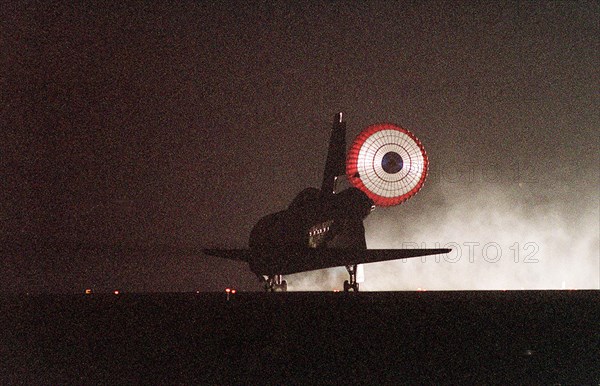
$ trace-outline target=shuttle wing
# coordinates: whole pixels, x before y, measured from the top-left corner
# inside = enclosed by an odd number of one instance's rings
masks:
[[[309,249],[302,251],[296,251],[292,252],[295,258],[286,259],[287,264],[280,266],[283,274],[288,274],[305,271],[357,264],[362,264],[379,262],[402,259],[431,255],[450,253],[451,249],[368,249],[364,250],[354,249]]]
[[[300,248],[287,248],[283,249],[265,249],[258,251],[253,251],[249,249],[203,249],[204,254],[235,260],[250,262],[254,272],[261,275],[290,274],[320,269],[378,262],[448,253],[452,249],[350,249]]]
[[[386,261],[416,257],[449,253],[452,249],[369,249],[356,251],[353,253],[361,260],[356,263],[369,263]],[[344,261],[348,260],[340,257]]]

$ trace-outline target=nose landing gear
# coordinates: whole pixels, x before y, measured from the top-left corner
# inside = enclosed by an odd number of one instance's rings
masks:
[[[265,291],[268,292],[287,292],[287,281],[283,280],[283,275],[268,275],[265,281]]]
[[[349,292],[352,288],[353,292],[359,292],[359,284],[356,280],[357,267],[357,263],[353,265],[352,265],[345,266],[350,278],[349,282],[348,280],[344,281],[344,292]]]

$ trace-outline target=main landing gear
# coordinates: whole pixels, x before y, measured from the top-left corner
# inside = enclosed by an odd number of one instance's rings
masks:
[[[283,280],[283,275],[270,275],[266,277],[265,284],[265,292],[287,292],[287,281]]]
[[[356,280],[357,267],[357,263],[353,265],[352,265],[345,266],[350,278],[349,282],[348,280],[344,281],[344,292],[349,292],[350,288],[354,292],[358,292],[359,290],[359,284]]]
[[[269,275],[265,276],[259,275],[259,277],[264,284],[265,292],[287,292],[287,281],[283,279],[283,275],[278,274],[276,275]],[[356,280],[357,276],[357,264],[356,264],[346,266],[346,269],[349,275],[349,280],[344,281],[343,287],[345,292],[349,292],[351,290],[354,292],[359,292],[359,284]]]

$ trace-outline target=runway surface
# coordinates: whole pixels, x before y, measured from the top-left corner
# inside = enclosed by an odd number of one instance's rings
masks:
[[[187,383],[232,384],[339,384],[490,383],[599,384],[600,378],[600,291],[508,291],[504,292],[387,292],[350,294],[338,293],[237,293],[228,302],[225,293],[22,295],[0,295],[0,384],[164,384]]]

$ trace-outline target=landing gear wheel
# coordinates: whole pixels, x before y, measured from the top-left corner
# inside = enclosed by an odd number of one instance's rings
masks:
[[[353,290],[353,292],[359,292],[359,283],[350,284],[348,281],[344,281],[344,292],[348,292],[351,290]]]

